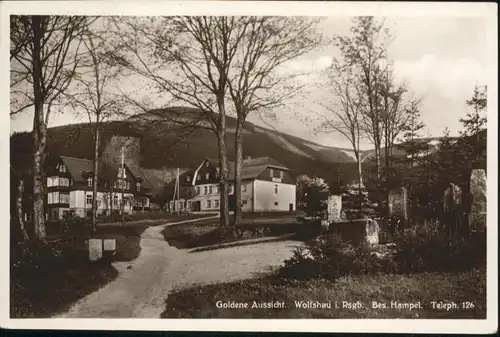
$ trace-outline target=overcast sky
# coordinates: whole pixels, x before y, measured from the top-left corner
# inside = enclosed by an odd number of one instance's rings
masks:
[[[487,33],[491,26],[490,22],[478,17],[386,17],[386,26],[396,38],[389,47],[389,58],[393,61],[397,77],[406,81],[414,93],[423,97],[421,113],[430,135],[439,136],[447,126],[455,135],[460,128],[459,118],[465,115],[468,110],[464,100],[470,98],[475,84],[482,85],[486,83],[491,60],[487,43]],[[305,99],[301,99],[300,106],[292,104],[284,111],[277,110],[277,121],[270,120],[266,122],[279,130],[323,144],[342,147],[350,146],[338,133],[315,135],[312,130],[314,125],[306,124],[300,116],[321,109],[316,102],[327,99],[320,90],[315,90]],[[305,70],[310,70],[314,73],[305,80],[316,86],[324,81],[321,71],[330,65],[333,57],[338,56],[338,52],[334,46],[323,50],[311,53],[294,62],[291,66]],[[330,17],[321,22],[320,28],[326,36],[349,34],[351,22],[349,17]],[[11,132],[32,130],[32,114],[24,113],[11,119]],[[51,126],[85,121],[66,110],[65,115],[53,115]],[[264,126],[265,124],[254,116],[249,119]]]

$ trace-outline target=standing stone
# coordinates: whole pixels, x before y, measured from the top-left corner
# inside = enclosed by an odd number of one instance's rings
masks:
[[[104,248],[104,252],[105,251],[113,252],[116,251],[116,239],[104,239],[104,245],[103,243]]]
[[[486,225],[487,203],[487,198],[486,191],[487,187],[486,175],[485,170],[481,169],[474,169],[471,174],[470,184],[470,188],[472,196],[472,201],[470,217],[470,225],[472,229],[476,230],[484,228]]]
[[[404,218],[406,221],[408,218],[408,201],[407,190],[404,186],[400,188],[397,188],[390,190],[389,195],[389,204],[388,202],[389,214],[391,216],[396,216]]]
[[[366,219],[366,228],[365,226],[366,232],[366,242],[370,244],[371,245],[375,245],[379,243],[379,234],[380,228],[378,222],[375,220],[371,219],[367,218],[369,219]]]
[[[486,177],[485,170],[481,169],[476,169],[472,171],[470,182],[470,186],[472,197],[472,204],[471,213],[481,213],[486,212],[487,197],[486,194]]]
[[[327,205],[327,218],[328,222],[337,222],[341,221],[342,200],[342,196],[340,195],[333,195],[329,197],[328,196]]]
[[[457,210],[460,206],[462,202],[462,191],[460,187],[452,183],[450,183],[448,187],[444,192],[443,204],[443,208],[445,212],[449,212]]]
[[[102,258],[103,256],[103,252],[102,239],[90,239],[88,243],[89,247],[89,259],[92,261],[96,261]]]

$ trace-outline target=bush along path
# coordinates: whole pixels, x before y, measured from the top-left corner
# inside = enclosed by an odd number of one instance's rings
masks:
[[[190,286],[234,281],[252,278],[268,272],[273,268],[280,266],[285,259],[290,258],[294,247],[301,243],[294,241],[287,241],[267,243],[194,253],[172,247],[165,241],[162,232],[165,227],[180,224],[174,223],[147,228],[140,237],[141,252],[138,258],[132,262],[122,262],[115,267],[121,272],[116,279],[104,287],[80,300],[65,313],[56,317],[75,318],[79,317],[94,318],[133,318],[158,318],[165,309],[165,300],[173,289],[182,289]],[[184,221],[184,223],[201,220],[201,219]]]

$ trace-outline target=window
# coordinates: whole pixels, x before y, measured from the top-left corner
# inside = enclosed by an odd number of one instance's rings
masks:
[[[275,206],[278,206],[278,202],[276,200],[274,203]]]
[[[126,178],[126,175],[125,168],[121,168],[120,166],[118,174],[119,179],[120,178]]]
[[[233,194],[234,192],[234,187],[231,183],[229,186],[229,194]]]
[[[284,172],[283,171],[279,171],[280,175],[280,177],[282,180],[284,176]]]
[[[141,187],[141,183],[139,182],[137,182],[136,185],[136,190],[139,191],[140,191]]]
[[[197,175],[197,180],[200,181],[201,180],[201,176],[199,175]]]
[[[62,173],[66,172],[66,168],[65,165],[60,164],[58,168],[59,170],[59,172],[64,172]]]
[[[59,178],[59,185],[62,186],[69,186],[69,179],[67,178]]]
[[[271,178],[274,177],[274,171],[271,167],[270,169],[270,176]]]
[[[205,175],[205,179],[208,180],[209,180],[209,173],[206,173]]]
[[[191,181],[191,179],[189,175],[187,176],[186,177],[186,181],[189,182]]]
[[[207,193],[212,194],[213,190],[213,187],[211,186],[209,186],[208,190],[209,188],[209,192]]]
[[[215,188],[215,193],[218,194],[220,193],[220,187],[217,185]]]
[[[198,196],[200,193],[200,187],[196,187],[196,192]]]
[[[87,205],[91,205],[92,204],[92,200],[93,198],[92,194],[87,194],[86,197],[86,201]]]
[[[206,204],[207,206],[207,208],[211,208],[211,200],[207,200]]]
[[[246,184],[242,184],[241,188],[242,192],[246,192],[247,190],[247,185]]]
[[[92,187],[93,185],[93,181],[92,177],[88,177],[87,179],[87,183],[89,187]]]
[[[47,203],[50,204],[54,204],[59,203],[59,192],[50,192],[52,193],[48,193],[47,198]]]
[[[248,204],[247,203],[247,200],[243,200],[242,203],[244,205]]]
[[[122,180],[121,179],[114,182],[114,188],[121,189],[130,189],[130,183],[128,181]]]
[[[278,194],[279,190],[278,189],[278,185],[275,185],[274,188],[274,193],[277,194]]]
[[[113,197],[113,205],[116,206],[118,205],[118,197],[119,196],[115,195]]]
[[[189,199],[187,202],[187,208],[190,209],[191,209],[191,202]]]
[[[69,199],[70,197],[68,193],[62,193],[60,194],[60,198],[59,202],[63,204],[69,204]]]
[[[58,186],[59,181],[58,177],[48,177],[47,180],[47,187],[56,186]]]
[[[206,195],[208,192],[208,187],[206,186],[204,186],[204,194]]]
[[[214,206],[215,208],[219,208],[220,207],[219,204],[219,200],[214,200]]]

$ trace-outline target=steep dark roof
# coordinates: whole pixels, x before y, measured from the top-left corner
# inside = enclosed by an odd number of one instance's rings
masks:
[[[254,179],[258,177],[266,168],[270,167],[279,168],[285,170],[289,170],[285,166],[281,164],[273,158],[269,157],[259,157],[255,158],[248,158],[243,160],[241,171],[241,179]],[[235,163],[229,160],[228,165],[229,172],[228,173],[229,180],[233,180],[235,172]],[[205,159],[218,167],[220,161],[216,159],[207,158]]]
[[[150,189],[154,193],[155,193],[163,189],[164,185],[170,183],[175,180],[176,176],[177,169],[172,168],[160,170],[156,169],[148,169],[136,166],[127,165],[127,166],[131,172],[136,178],[140,178],[144,187]],[[179,169],[180,174],[183,174],[187,169]]]
[[[93,172],[93,161],[91,160],[71,157],[61,156],[61,160],[66,167],[69,173],[74,180],[78,182],[85,182],[84,172]]]

